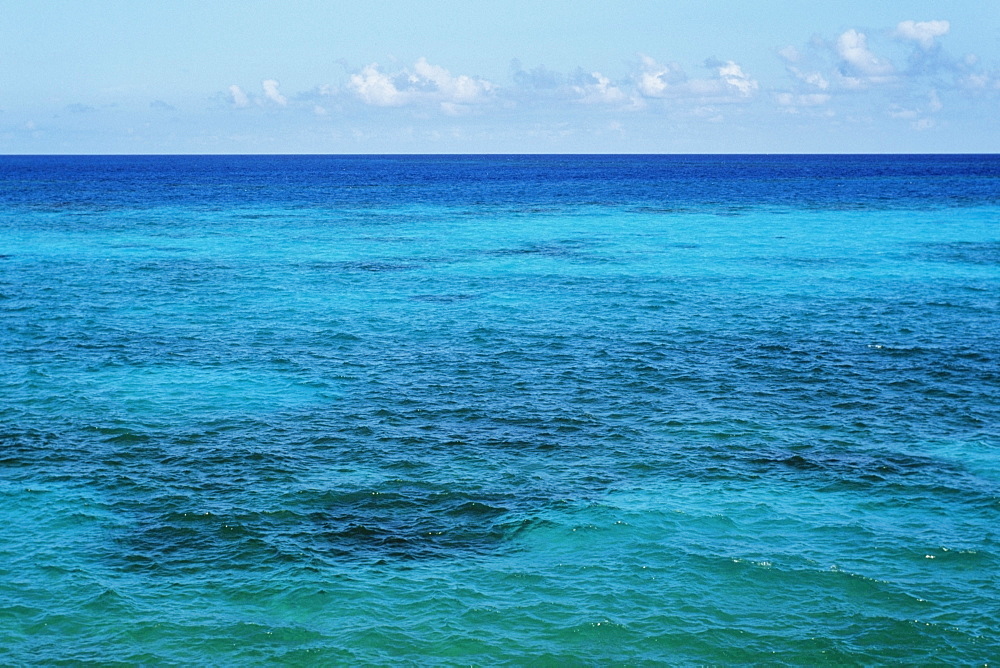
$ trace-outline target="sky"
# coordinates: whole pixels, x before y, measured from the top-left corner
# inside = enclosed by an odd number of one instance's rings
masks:
[[[228,0],[0,0],[0,154],[324,153],[1000,153],[1000,0],[601,0],[424,0],[367,0],[363,2]]]

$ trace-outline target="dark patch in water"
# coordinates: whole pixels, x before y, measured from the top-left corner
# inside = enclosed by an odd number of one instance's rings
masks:
[[[207,562],[238,568],[274,562],[357,559],[420,559],[489,553],[522,528],[524,518],[513,518],[511,506],[516,502],[511,495],[451,491],[422,483],[394,480],[370,489],[312,491],[287,492],[273,510],[213,512],[191,507],[190,500],[178,497],[160,498],[158,508],[145,513],[137,528],[120,543],[123,569],[150,572],[198,570]]]
[[[421,265],[410,262],[386,261],[358,261],[328,262],[318,261],[309,263],[306,267],[313,270],[328,270],[350,272],[381,273],[397,272],[418,269]]]
[[[848,263],[848,261],[841,258],[817,257],[801,257],[790,256],[781,259],[782,263],[792,266],[814,266],[835,265]]]
[[[476,299],[478,295],[464,294],[444,294],[442,295],[428,294],[426,295],[415,295],[410,297],[410,300],[433,303],[452,303]]]
[[[598,261],[598,259],[581,251],[585,246],[584,242],[574,241],[560,241],[562,242],[539,243],[533,243],[513,248],[503,248],[485,252],[485,254],[502,257],[517,256],[532,256],[565,259],[593,261]]]
[[[722,217],[741,217],[746,215],[751,211],[751,207],[741,206],[729,206],[714,211],[715,215]]]
[[[929,457],[902,453],[856,453],[844,452],[835,454],[817,451],[787,452],[747,457],[750,465],[766,469],[783,468],[803,474],[827,479],[831,482],[867,485],[904,485],[910,488],[924,487],[942,490],[972,492],[977,498],[982,490],[991,495],[999,490],[982,489],[985,482],[990,489],[995,486],[949,463]]]
[[[687,213],[693,210],[689,207],[654,206],[643,205],[645,206],[638,206],[627,209],[629,212],[659,214],[678,214]]]
[[[932,243],[921,245],[924,250],[921,254],[926,260],[986,265],[995,265],[1000,264],[1000,242],[956,242],[952,243]]]
[[[420,265],[410,263],[394,262],[364,261],[352,261],[348,262],[338,263],[341,269],[347,271],[367,272],[376,273],[405,271],[419,268]]]
[[[479,553],[490,551],[504,538],[505,532],[499,521],[510,512],[506,504],[511,500],[501,495],[478,495],[461,492],[428,490],[424,485],[388,485],[390,489],[307,495],[306,506],[314,508],[309,516],[312,525],[302,538],[311,548],[323,553],[358,556],[367,552],[397,558],[422,558],[455,554],[456,552]],[[295,498],[289,505],[298,505]]]
[[[367,241],[373,241],[383,243],[406,243],[408,244],[417,242],[419,240],[413,237],[397,236],[376,236],[367,235],[360,237]]]

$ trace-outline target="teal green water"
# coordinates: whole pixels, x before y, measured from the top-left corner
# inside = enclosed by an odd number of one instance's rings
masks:
[[[7,664],[337,665],[986,664],[1000,656],[1000,470],[998,466],[999,160],[992,157],[483,157],[441,158],[5,158],[0,217],[0,662]]]

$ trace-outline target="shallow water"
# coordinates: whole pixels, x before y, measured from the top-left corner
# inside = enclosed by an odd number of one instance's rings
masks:
[[[0,157],[0,656],[13,665],[70,661],[195,664],[770,664],[985,663],[1000,656],[1000,469],[998,465],[1000,158],[988,156],[550,156],[414,157]]]

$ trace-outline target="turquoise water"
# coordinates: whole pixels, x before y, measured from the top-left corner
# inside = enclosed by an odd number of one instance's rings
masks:
[[[662,157],[1,158],[0,180],[0,654],[3,663],[525,665],[989,663],[1000,658],[1000,470],[999,459],[1000,159],[990,156]]]

